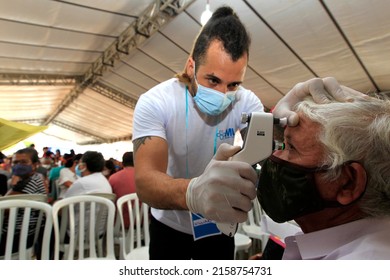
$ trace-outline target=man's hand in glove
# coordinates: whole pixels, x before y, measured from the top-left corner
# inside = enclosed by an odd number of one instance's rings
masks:
[[[367,96],[362,93],[347,87],[339,85],[336,79],[332,77],[325,78],[314,78],[304,82],[296,84],[277,104],[272,112],[275,117],[280,118],[287,117],[287,124],[290,126],[296,126],[299,122],[299,117],[293,110],[294,106],[299,102],[303,100],[306,96],[311,95],[316,103],[327,103],[331,100],[334,100],[342,102],[352,102],[355,97],[362,97]]]
[[[186,196],[186,200],[188,208],[191,212],[202,214],[205,218],[219,222],[227,222],[235,223],[244,222],[247,218],[247,212],[251,210],[252,204],[251,202],[256,196],[255,184],[257,180],[257,175],[252,166],[247,163],[235,161],[228,161],[228,159],[241,149],[239,147],[226,144],[222,144],[218,149],[214,157],[210,162],[202,175],[191,180],[187,189]]]

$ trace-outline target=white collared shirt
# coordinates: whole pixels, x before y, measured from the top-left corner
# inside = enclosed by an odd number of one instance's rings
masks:
[[[390,260],[390,217],[385,218],[369,218],[358,220],[353,222],[330,228],[310,233],[287,237],[285,240],[286,244],[286,248],[282,259],[323,260],[335,260],[339,259],[354,260],[375,260],[379,259]]]

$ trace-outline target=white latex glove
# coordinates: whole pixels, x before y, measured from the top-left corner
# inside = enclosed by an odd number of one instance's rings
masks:
[[[240,147],[231,145],[224,143],[218,149],[214,157],[207,166],[203,174],[200,176],[191,180],[187,189],[186,196],[186,200],[188,208],[191,212],[201,214],[206,218],[217,222],[236,223],[244,222],[247,218],[247,212],[251,210],[252,205],[251,201],[256,197],[256,193],[255,186],[257,178],[257,174],[250,164],[244,162],[232,161],[227,160],[241,149]]]
[[[325,78],[314,78],[307,81],[296,84],[277,104],[272,112],[275,117],[280,118],[287,117],[287,124],[290,126],[296,126],[299,122],[299,118],[297,114],[291,110],[299,102],[303,100],[306,96],[311,95],[316,103],[327,103],[331,100],[334,100],[342,102],[352,102],[355,97],[363,97],[367,96],[362,93],[347,87],[339,85],[336,79],[332,77]]]

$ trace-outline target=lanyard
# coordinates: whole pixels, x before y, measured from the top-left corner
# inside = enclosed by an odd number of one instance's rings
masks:
[[[186,85],[186,92],[185,90],[186,100],[186,176],[187,180],[189,178],[188,161],[188,132],[187,134],[188,128],[188,109],[189,111],[188,104],[188,89]]]
[[[189,94],[188,91],[188,87],[186,86],[185,94],[186,108],[186,177],[188,180],[189,176],[188,151],[188,135],[189,117],[189,113],[188,98]],[[217,148],[217,144],[218,136],[217,138],[218,132],[218,124],[216,127],[214,139],[213,151],[213,155],[215,155]]]

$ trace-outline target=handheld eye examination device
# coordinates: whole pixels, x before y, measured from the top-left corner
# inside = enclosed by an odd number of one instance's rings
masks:
[[[248,123],[246,135],[242,149],[228,160],[247,162],[251,165],[254,165],[270,156],[274,150],[279,150],[284,148],[284,144],[275,140],[274,141],[273,133],[274,125],[279,125],[283,127],[287,124],[287,119],[285,118],[278,119],[273,117],[272,113],[258,112],[254,112],[250,113],[242,113],[241,120],[242,123]],[[238,224],[234,223],[217,223],[218,229],[226,235],[233,237],[237,230]]]

